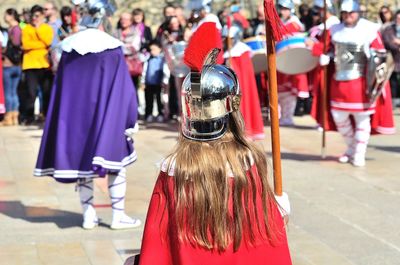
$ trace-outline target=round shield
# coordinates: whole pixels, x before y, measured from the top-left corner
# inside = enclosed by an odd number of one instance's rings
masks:
[[[295,36],[282,41],[277,43],[276,48],[276,56],[277,64],[276,62],[277,70],[282,73],[291,75],[295,74],[299,74],[308,72],[313,69],[318,65],[319,57],[313,56],[310,49],[306,48],[305,43],[305,38],[303,37]]]

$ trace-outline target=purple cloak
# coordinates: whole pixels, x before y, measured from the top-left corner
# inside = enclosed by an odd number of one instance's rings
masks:
[[[67,183],[76,182],[78,178],[86,178],[104,176],[109,172],[115,172],[135,161],[136,157],[132,142],[128,141],[123,132],[128,128],[134,128],[137,118],[137,99],[135,89],[127,68],[121,48],[119,47],[114,49],[109,49],[102,52],[82,55],[73,50],[69,52],[63,52],[52,90],[52,94],[37,162],[34,172],[34,176],[52,176],[58,181]]]

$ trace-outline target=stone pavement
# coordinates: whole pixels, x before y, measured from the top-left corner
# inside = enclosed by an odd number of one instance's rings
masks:
[[[288,227],[289,242],[294,265],[400,265],[400,133],[392,136],[375,136],[371,138],[367,156],[367,167],[355,168],[348,164],[337,164],[334,156],[343,151],[344,145],[337,133],[328,133],[327,160],[320,160],[320,143],[321,133],[315,130],[315,125],[309,117],[296,118],[297,128],[282,128],[281,135],[283,165],[284,189],[290,196],[292,211]],[[0,265],[7,265],[59,265],[121,265],[127,257],[139,252],[143,227],[125,231],[113,231],[109,229],[111,210],[104,179],[96,181],[95,203],[102,222],[101,226],[91,231],[81,229],[80,205],[73,185],[58,184],[50,178],[36,178],[32,175],[42,132],[35,127],[15,127],[11,128],[0,128]],[[126,208],[130,215],[145,219],[148,203],[157,174],[156,164],[170,151],[177,137],[177,126],[172,124],[152,124],[138,132],[135,142],[139,157],[138,161],[128,168],[128,188]],[[268,140],[260,142],[268,153],[270,149]],[[400,125],[400,112],[395,115],[396,123]],[[269,136],[269,127],[265,131]]]

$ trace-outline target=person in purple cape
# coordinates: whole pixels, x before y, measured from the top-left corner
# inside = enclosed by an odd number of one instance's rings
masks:
[[[91,229],[98,225],[98,218],[93,203],[93,178],[108,176],[108,185],[113,215],[111,229],[118,229],[140,227],[141,221],[126,215],[124,209],[126,186],[126,166],[134,162],[137,157],[133,145],[132,135],[137,119],[137,100],[134,87],[126,65],[121,47],[122,43],[105,32],[110,26],[107,16],[115,11],[114,1],[102,0],[91,2],[80,1],[86,13],[82,15],[80,25],[82,30],[64,40],[61,44],[62,54],[52,92],[48,115],[46,121],[36,167],[34,171],[34,176],[50,176],[59,182],[68,183],[77,183],[80,199],[83,209],[83,229]]]

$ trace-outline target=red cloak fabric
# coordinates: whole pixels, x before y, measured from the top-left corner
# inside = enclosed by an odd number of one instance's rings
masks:
[[[315,73],[320,76],[315,78],[318,88],[314,86],[315,96],[314,94],[315,107],[313,106],[315,113],[311,114],[322,127],[322,115],[325,115],[329,119],[326,119],[327,122],[324,127],[327,130],[336,130],[330,111],[333,107],[331,105],[334,99],[340,104],[342,100],[340,98],[341,94],[346,96],[353,96],[351,95],[345,95],[350,90],[345,87],[352,87],[352,85],[362,88],[366,85],[359,85],[365,83],[365,76],[358,79],[349,81],[336,81],[334,78],[334,67],[330,67],[328,73],[328,104],[324,114],[322,114],[322,108],[319,107],[322,105],[322,99],[320,96],[320,81],[322,77],[322,66],[319,72]],[[392,108],[392,103],[391,92],[389,83],[387,83],[380,97],[378,98],[374,107],[375,113],[371,115],[371,134],[395,134],[395,129]],[[312,53],[316,56],[320,56],[323,52],[323,42],[318,42],[313,46]],[[371,48],[380,49],[384,49],[380,34],[378,33],[375,40],[371,44]],[[363,97],[357,96],[357,93],[354,97],[356,101],[360,104],[367,100],[363,92]],[[331,47],[331,33],[329,29],[327,32],[328,36],[328,47]],[[352,110],[348,109],[347,111],[363,111],[363,108]],[[344,107],[338,108],[335,109],[347,110]],[[335,91],[332,92],[333,87]]]
[[[278,240],[272,245],[269,240],[264,240],[257,237],[258,233],[255,234],[257,243],[252,246],[244,238],[238,250],[234,253],[232,244],[223,252],[211,251],[189,243],[183,243],[178,238],[177,228],[173,218],[175,209],[174,190],[174,176],[168,176],[166,172],[161,171],[155,186],[150,203],[147,215],[144,231],[139,265],[144,265],[213,265],[242,265],[246,264],[257,265],[292,265],[287,242],[283,220],[276,206],[270,208],[269,219],[276,225]],[[262,208],[261,199],[257,199],[257,204],[258,212],[262,212]],[[233,210],[232,198],[230,198],[228,206],[232,215],[232,208]],[[251,222],[253,231],[259,231],[255,222]],[[254,164],[251,170],[256,170]],[[233,185],[233,177],[231,184]],[[257,190],[261,190],[260,186]]]
[[[295,96],[302,98],[308,98],[309,96],[309,88],[307,75],[306,73],[290,75],[282,73],[278,71],[277,73],[278,93],[289,92],[290,92]]]
[[[330,84],[329,80],[333,80],[334,64],[333,62],[328,65],[328,80],[327,84],[326,109],[327,110],[323,111],[322,83],[323,73],[323,67],[319,66],[311,72],[313,81],[312,89],[313,97],[312,106],[310,115],[315,119],[317,123],[327,131],[336,131],[336,126],[334,122],[333,118],[329,110],[331,109],[329,96],[330,90]],[[323,125],[323,118],[324,120],[323,114],[325,117],[325,122]]]
[[[375,113],[371,115],[371,134],[394,134],[395,130],[393,117],[392,110],[392,103],[390,85],[388,84],[384,87],[384,91],[381,96],[377,99],[375,107]],[[324,112],[322,109],[322,103],[323,101],[321,93],[321,89],[320,83],[313,86],[313,102],[311,111],[311,115],[321,127],[328,131],[335,131],[337,130],[332,116],[330,110],[331,110],[330,101],[330,87],[335,83],[333,79],[331,67],[329,67],[328,72],[328,79],[327,96],[326,109]],[[316,80],[321,81],[322,75],[322,67],[317,67],[320,69],[316,69]],[[322,125],[323,121],[322,115],[325,115],[325,126]]]
[[[246,135],[253,140],[265,138],[264,127],[261,110],[253,66],[251,59],[250,51],[246,51],[239,56],[232,55],[231,61],[232,63],[231,67],[235,72],[238,78],[239,83],[242,95],[240,107],[244,119],[245,125]]]
[[[2,114],[6,112],[5,105],[4,91],[3,84],[3,73],[2,60],[0,60],[0,114]],[[2,50],[1,43],[0,44],[0,55],[2,54]]]

